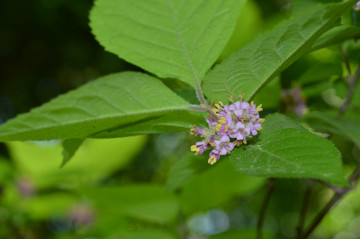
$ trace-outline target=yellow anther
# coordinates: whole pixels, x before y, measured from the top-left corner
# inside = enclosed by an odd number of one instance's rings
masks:
[[[216,147],[216,143],[214,142],[210,142],[209,144],[211,145],[209,146]]]
[[[224,133],[225,132],[229,131],[228,130],[228,125],[225,125]]]
[[[246,146],[247,143],[246,138],[245,140],[244,138],[243,142]]]
[[[252,102],[251,100],[250,106],[253,106],[254,104],[253,100]]]
[[[216,109],[217,108],[220,108],[220,105],[219,104],[215,104]]]
[[[190,151],[197,151],[198,147],[196,145],[192,145],[190,149],[192,150]]]
[[[254,124],[256,122],[256,118],[254,118],[252,120]]]
[[[226,122],[226,121],[225,117],[222,117],[217,121],[221,124],[225,124]]]
[[[208,163],[212,165],[216,163],[217,161],[215,156],[213,156],[209,158]]]
[[[255,130],[260,131],[264,128],[260,127]]]
[[[191,134],[195,134],[196,132],[196,126],[195,125],[191,128],[190,133]]]
[[[219,101],[219,103],[221,106],[225,106],[224,105],[222,101]]]
[[[239,95],[240,100],[242,100],[244,95],[245,94],[241,93]]]
[[[234,102],[233,97],[231,94],[229,97],[229,101]]]
[[[263,118],[259,118],[258,121],[260,123],[262,123],[266,120]]]
[[[258,107],[257,105],[257,111],[262,111],[263,110],[262,105],[261,103]]]
[[[255,112],[254,110],[254,114],[258,114],[259,113],[257,109]]]

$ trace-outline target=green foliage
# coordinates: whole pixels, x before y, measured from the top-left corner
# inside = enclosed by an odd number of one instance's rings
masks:
[[[264,179],[238,174],[226,158],[224,158],[211,168],[195,177],[183,186],[181,197],[182,208],[185,213],[190,214],[197,211],[204,211],[226,203],[238,196],[245,196],[253,192],[263,184]],[[206,163],[205,159],[203,162]]]
[[[156,0],[152,1],[104,0],[97,0],[90,16],[90,25],[94,34],[99,42],[109,51],[130,62],[162,78],[174,78],[182,80],[190,85],[199,84],[208,70],[220,54],[227,42],[235,26],[236,20],[246,0],[227,0],[223,1],[211,0],[188,0],[180,1],[172,0],[166,1]]]
[[[319,38],[311,48],[311,51],[317,50],[326,47],[340,43],[346,41],[344,40],[353,39],[359,37],[360,37],[360,28],[351,26],[344,25],[342,26],[338,26],[331,29]]]
[[[134,124],[123,125],[119,127],[106,130],[99,132],[91,136],[94,138],[109,138],[130,136],[134,135],[163,133],[170,132],[174,132],[189,131],[191,127],[195,124],[196,125],[203,124],[205,120],[200,114],[191,112],[186,112],[184,111],[180,113],[178,112],[170,113],[166,115],[158,117],[154,117],[138,122]]]
[[[239,172],[249,175],[280,178],[311,178],[323,180],[338,185],[347,186],[347,182],[344,177],[341,160],[341,156],[339,152],[330,141],[303,130],[298,129],[297,124],[289,125],[288,119],[284,119],[284,125],[277,125],[283,129],[274,130],[270,130],[262,132],[260,140],[254,144],[234,150],[230,156],[230,160]],[[268,127],[267,124],[272,125],[274,124],[269,119],[263,128]],[[272,117],[273,120],[279,121],[279,117]]]
[[[210,167],[205,163],[209,157],[205,154],[201,155],[202,156],[195,155],[190,151],[186,156],[175,164],[169,171],[166,184],[166,188],[172,191],[180,188],[190,181],[198,175],[208,169]]]
[[[305,116],[306,121],[317,131],[329,133],[341,136],[346,138],[356,144],[360,146],[360,120],[350,119],[339,115],[335,112],[311,112]]]
[[[11,142],[7,143],[12,157],[19,169],[19,176],[30,177],[33,182],[35,187],[41,189],[59,185],[61,184],[71,186],[81,185],[85,183],[94,182],[105,178],[114,171],[125,167],[134,156],[138,153],[138,149],[144,145],[145,141],[145,136],[132,137],[116,139],[86,139],[72,159],[64,168],[59,168],[63,160],[61,156],[62,149],[59,143],[55,142],[40,142],[36,143],[30,142]]]
[[[189,104],[167,88],[162,82],[155,78],[141,73],[129,72],[124,72],[103,77],[80,88],[59,97],[44,105],[18,117],[0,126],[0,141],[17,140],[47,140],[63,138],[84,138],[104,130],[112,128],[117,128],[121,125],[131,123],[151,117],[159,116],[173,111],[186,110]]]
[[[62,167],[68,162],[78,149],[81,145],[83,143],[84,139],[67,139],[62,142],[63,149],[63,153],[62,151],[63,159],[63,163],[62,161],[61,167]]]
[[[204,81],[204,91],[206,96],[216,101],[227,101],[230,94],[236,96],[241,92],[245,94],[245,99],[249,100],[264,86],[297,59],[308,51],[317,38],[332,26],[336,20],[353,6],[356,1],[348,1],[344,3],[321,5],[317,5],[308,10],[297,15],[279,25],[274,29],[263,34],[251,43],[230,56],[208,73]]]
[[[92,200],[99,212],[101,212],[104,217],[110,216],[127,217],[135,218],[151,222],[163,224],[166,223],[171,223],[175,218],[178,212],[179,207],[176,198],[170,193],[163,190],[160,186],[152,185],[147,185],[136,184],[132,185],[126,185],[119,187],[90,187],[81,189],[80,192]],[[117,203],[115,208],[113,202]]]

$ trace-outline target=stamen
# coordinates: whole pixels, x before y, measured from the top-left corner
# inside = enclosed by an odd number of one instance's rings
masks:
[[[212,165],[216,163],[217,161],[215,156],[213,156],[209,158],[208,163]]]

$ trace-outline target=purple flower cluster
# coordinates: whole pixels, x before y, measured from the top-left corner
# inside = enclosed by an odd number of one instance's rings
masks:
[[[242,102],[243,95],[240,93],[240,101],[234,102],[230,96],[231,105],[225,105],[221,102],[211,107],[217,117],[216,119],[210,115],[206,120],[208,124],[208,128],[194,126],[191,130],[191,134],[200,135],[203,140],[190,147],[192,152],[193,150],[196,155],[201,154],[209,148],[212,148],[208,162],[212,165],[218,161],[221,155],[229,154],[234,148],[243,144],[248,144],[246,139],[256,135],[261,130],[263,119],[259,117],[259,112],[263,110],[262,105],[256,106],[253,101],[249,104],[248,102]]]
[[[359,11],[360,11],[360,1],[354,6],[354,10]]]

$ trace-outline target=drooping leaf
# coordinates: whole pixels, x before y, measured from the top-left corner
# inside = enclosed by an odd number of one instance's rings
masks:
[[[197,80],[199,84],[208,70],[215,61],[225,46],[234,28],[238,15],[246,0],[227,0],[223,1],[213,0],[165,0],[131,0],[96,0],[90,16],[90,25],[96,38],[105,49],[116,54],[120,57],[160,77],[177,78],[193,86]]]
[[[249,100],[264,86],[297,59],[308,51],[317,38],[321,36],[324,32],[334,25],[335,21],[355,4],[356,0],[353,0],[342,3],[324,5],[320,4],[296,15],[282,23],[272,30],[266,32],[254,41],[248,45],[231,55],[207,74],[204,81],[204,91],[206,96],[215,101],[227,101],[229,95],[237,96],[242,91],[245,95],[245,100]]]
[[[305,119],[315,130],[323,132],[335,134],[346,138],[351,141],[360,146],[360,120],[350,119],[343,116],[339,116],[336,112],[311,112],[305,115]]]
[[[93,135],[91,136],[94,138],[109,138],[130,136],[134,135],[149,134],[163,133],[172,132],[179,132],[188,131],[195,125],[204,124],[204,119],[199,113],[187,112],[176,112],[168,114],[164,116],[157,117],[144,120],[135,124],[124,125],[106,130]]]
[[[160,80],[142,73],[128,72],[123,72],[102,77],[77,89],[59,97],[25,114],[19,116],[11,120],[0,126],[0,141],[19,140],[47,140],[63,138],[83,138],[104,130],[135,122],[149,117],[153,117],[174,111],[187,109],[189,104],[166,87]]]
[[[311,48],[311,51],[313,51],[326,47],[337,44],[349,39],[353,39],[359,37],[360,37],[360,28],[358,27],[344,25],[342,26],[338,26],[331,29],[319,38]]]
[[[246,146],[233,150],[230,156],[230,160],[238,171],[245,174],[264,177],[281,178],[312,178],[322,180],[336,185],[347,186],[347,182],[344,177],[340,153],[330,141],[315,135],[311,133],[292,128],[287,128],[263,134],[260,141],[255,144]]]
[[[263,185],[264,179],[238,174],[234,168],[230,163],[227,157],[223,157],[216,165],[212,166],[208,165],[206,160],[202,161],[211,168],[198,175],[184,185],[182,189],[182,193],[180,197],[181,203],[184,213],[189,214],[196,212],[208,210],[214,207],[218,207],[225,203],[229,202],[237,196],[244,196],[250,194]]]
[[[209,158],[207,154],[199,155],[195,155],[190,151],[186,156],[174,165],[169,172],[166,184],[166,188],[172,191],[178,189],[206,170],[210,169],[209,165],[206,163]]]
[[[81,189],[80,191],[94,202],[94,206],[103,214],[110,214],[120,216],[125,216],[144,220],[157,223],[167,223],[172,222],[175,218],[179,209],[177,201],[175,197],[172,193],[164,191],[160,186],[141,184],[134,185],[126,185],[119,187],[107,187],[91,188],[89,187]],[[114,200],[117,203],[114,205]]]
[[[141,229],[131,230],[127,229],[127,231],[124,227],[124,229],[118,231],[114,233],[109,237],[107,238],[112,239],[116,239],[120,238],[127,239],[143,239],[147,238],[156,239],[175,239],[176,237],[169,232],[165,231],[166,230],[146,229]]]
[[[63,167],[72,157],[76,152],[82,143],[83,143],[84,139],[80,139],[77,138],[73,139],[67,139],[63,141],[62,145],[63,149],[62,153],[63,159],[62,163],[60,167]]]

